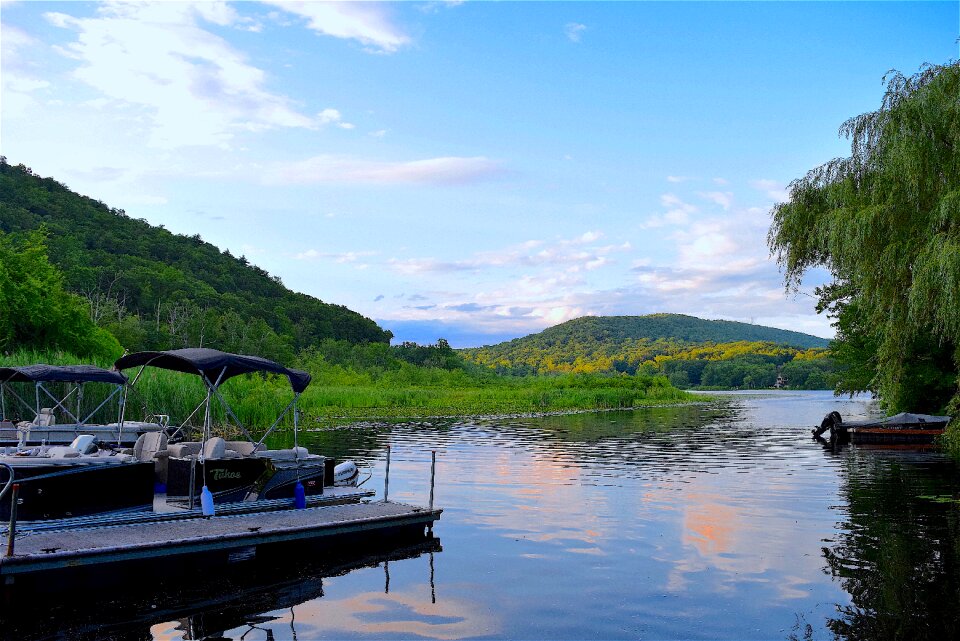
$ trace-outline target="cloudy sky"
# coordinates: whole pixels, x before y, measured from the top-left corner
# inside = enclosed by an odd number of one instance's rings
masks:
[[[916,71],[922,63],[957,58],[959,3],[490,3],[486,2],[310,3],[279,1],[238,3],[2,2],[2,152],[12,164],[23,163],[75,190],[177,232],[201,237],[280,276],[289,287],[371,316],[400,339],[430,342],[443,336],[456,346],[478,345],[524,335],[578,316],[670,312],[750,322],[832,336],[829,319],[815,315],[811,291],[826,276],[813,273],[797,296],[788,296],[765,244],[770,209],[793,178],[849,149],[836,130],[846,118],[878,107],[887,70]]]

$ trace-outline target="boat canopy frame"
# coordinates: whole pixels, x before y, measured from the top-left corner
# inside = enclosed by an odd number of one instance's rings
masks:
[[[57,408],[64,412],[78,426],[83,426],[112,399],[120,393],[119,423],[122,427],[123,408],[125,394],[120,394],[126,387],[128,379],[119,371],[105,369],[90,365],[69,365],[61,366],[40,364],[25,366],[14,366],[0,367],[0,411],[5,419],[7,414],[6,395],[9,393],[27,408],[39,415],[40,411],[41,392],[51,399]],[[106,383],[115,386],[112,392],[88,414],[81,418],[84,384],[93,382]],[[9,383],[33,383],[35,391],[35,406],[31,406],[16,390],[9,387]],[[47,387],[46,383],[73,383],[72,389],[64,396],[58,399]],[[66,402],[76,393],[76,413],[68,408]]]
[[[298,434],[298,399],[311,381],[311,375],[304,371],[288,368],[264,358],[253,356],[233,354],[209,348],[187,348],[175,350],[139,352],[123,356],[114,363],[118,371],[136,367],[140,368],[129,385],[130,389],[134,387],[147,367],[155,367],[199,376],[206,388],[206,397],[181,424],[171,437],[176,435],[182,430],[185,423],[193,418],[201,408],[205,408],[203,435],[204,442],[209,439],[212,426],[211,402],[214,396],[228,415],[237,425],[249,441],[259,447],[292,409],[294,426],[295,442]],[[271,373],[286,376],[294,393],[293,398],[259,440],[255,439],[220,392],[219,386],[230,378],[247,373]]]

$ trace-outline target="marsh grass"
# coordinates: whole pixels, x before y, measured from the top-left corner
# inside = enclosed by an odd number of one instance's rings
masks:
[[[517,377],[499,376],[488,371],[421,367],[405,363],[391,368],[371,367],[360,369],[308,358],[294,364],[312,373],[313,381],[299,399],[300,416],[306,426],[330,426],[377,419],[395,420],[437,417],[540,413],[628,408],[704,400],[672,387],[665,377],[596,375],[592,374]],[[206,398],[206,391],[198,377],[148,367],[138,376],[139,369],[125,372],[136,383],[128,395],[126,418],[139,421],[155,414],[169,414],[172,424],[180,424],[192,415],[191,425],[202,426],[204,410],[194,411]],[[243,425],[256,437],[263,433],[294,397],[285,377],[245,375],[228,380],[219,388]],[[0,358],[0,365],[22,365],[34,363],[67,364],[82,362],[66,354],[22,351]],[[213,423],[222,429],[235,423],[223,410],[219,403],[214,403]],[[292,428],[292,414],[287,415],[280,428]],[[96,402],[94,393],[86,392],[85,401]],[[91,363],[108,368],[110,363]]]

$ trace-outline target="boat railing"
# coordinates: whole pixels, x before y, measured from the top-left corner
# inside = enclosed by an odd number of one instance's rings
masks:
[[[0,502],[11,489],[14,483],[14,468],[8,464],[0,462],[0,467],[6,470],[8,478],[4,486],[0,491]]]

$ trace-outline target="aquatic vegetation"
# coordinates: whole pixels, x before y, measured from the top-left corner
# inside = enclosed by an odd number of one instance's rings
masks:
[[[500,376],[480,368],[456,367],[449,369],[413,365],[395,356],[383,359],[379,365],[358,365],[369,346],[333,345],[327,347],[346,350],[339,362],[331,362],[316,350],[306,350],[292,366],[311,372],[314,381],[299,399],[300,417],[305,426],[325,426],[380,419],[410,419],[428,417],[544,413],[616,409],[704,400],[672,387],[664,376],[618,375]],[[168,414],[174,424],[188,419],[205,397],[205,389],[198,378],[167,371],[148,368],[138,377],[137,369],[126,372],[136,383],[128,397],[126,416],[137,421],[153,414]],[[286,379],[245,374],[223,383],[221,390],[242,423],[262,432],[292,399]],[[0,359],[0,364],[24,364],[42,362],[61,364],[82,362],[68,354],[22,351]],[[220,408],[214,408],[214,422],[223,425],[231,423]],[[108,368],[112,363],[100,361],[93,363]],[[199,424],[200,416],[194,416],[192,424]],[[292,427],[292,417],[282,427]]]

